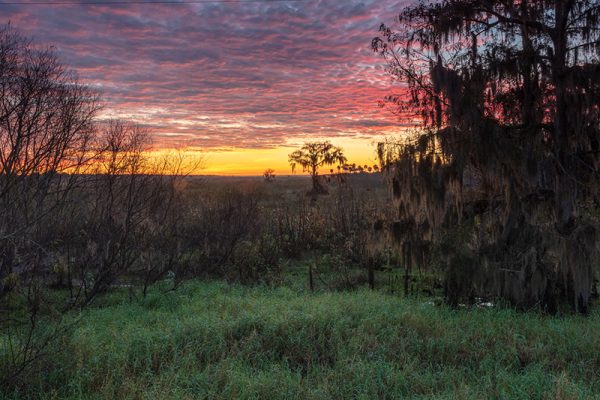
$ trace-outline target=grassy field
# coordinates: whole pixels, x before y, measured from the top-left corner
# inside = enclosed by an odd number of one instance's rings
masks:
[[[434,305],[426,299],[403,299],[380,292],[366,291],[310,294],[286,288],[248,288],[220,283],[190,282],[174,292],[162,293],[159,287],[153,288],[146,299],[133,301],[124,293],[115,293],[100,299],[101,303],[83,313],[74,333],[63,342],[60,352],[52,354],[47,371],[31,378],[27,393],[11,394],[5,398],[144,399],[385,399],[411,398],[463,399],[484,398],[513,399],[567,399],[600,398],[600,314],[596,311],[588,318],[575,316],[561,318],[519,313],[506,309],[474,309],[452,310]]]

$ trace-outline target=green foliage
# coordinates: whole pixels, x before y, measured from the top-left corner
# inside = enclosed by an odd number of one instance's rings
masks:
[[[274,238],[269,235],[265,235],[256,240],[249,240],[243,241],[235,248],[233,256],[233,264],[238,273],[238,281],[244,283],[264,283],[271,284],[279,281],[281,276],[280,260],[281,256],[281,252],[278,244]]]
[[[404,299],[369,291],[337,293],[303,294],[285,288],[271,289],[264,287],[249,288],[218,283],[189,282],[174,292],[163,293],[160,287],[151,288],[147,297],[137,302],[130,302],[125,293],[101,297],[102,307],[85,310],[80,316],[82,322],[71,336],[56,344],[60,349],[48,362],[48,369],[26,377],[28,383],[16,391],[3,394],[6,399],[42,398],[105,399],[121,398],[160,399],[209,398],[218,399],[364,399],[421,398],[454,399],[490,398],[519,399],[594,398],[600,390],[597,372],[600,366],[600,315],[562,318],[520,313],[507,309],[454,310],[431,305],[421,299]]]

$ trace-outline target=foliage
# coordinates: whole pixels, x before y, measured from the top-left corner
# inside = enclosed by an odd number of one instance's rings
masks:
[[[347,160],[343,153],[342,149],[333,145],[328,141],[322,142],[307,142],[299,149],[288,155],[293,172],[298,164],[305,172],[309,172],[312,178],[314,195],[327,192],[319,180],[318,172],[320,167],[337,164],[344,164]]]
[[[276,176],[275,174],[275,170],[269,168],[264,171],[263,176],[266,182],[272,182],[274,181]]]
[[[412,260],[422,261],[423,247],[439,244],[446,231],[464,225],[473,227],[470,237],[446,256],[460,258],[470,253],[486,279],[476,290],[479,296],[500,296],[523,308],[538,306],[554,312],[562,302],[579,312],[587,313],[597,269],[598,222],[587,205],[598,202],[598,146],[600,135],[598,115],[600,35],[598,27],[600,8],[596,1],[526,1],[448,0],[410,6],[400,13],[398,30],[383,26],[372,47],[388,60],[389,72],[407,85],[407,93],[388,97],[388,103],[407,119],[414,109],[423,126],[407,141],[378,148],[382,162],[393,174],[393,186],[398,199],[399,223],[406,228],[398,238]],[[479,275],[464,271],[465,279]]]
[[[302,180],[292,189],[282,187],[289,181],[282,179],[272,183],[260,182],[245,187],[238,182],[207,182],[197,178],[188,178],[188,188],[181,194],[178,206],[178,213],[181,217],[176,228],[176,240],[179,253],[184,255],[187,260],[186,266],[173,270],[179,282],[192,277],[215,277],[251,283],[279,281],[283,261],[310,257],[314,254],[327,254],[339,257],[350,266],[362,266],[370,243],[373,222],[386,203],[387,190],[381,181],[375,177],[356,177],[356,180],[364,179],[373,182],[377,190],[365,189],[362,182],[354,182],[352,178],[345,185],[331,184],[331,196],[323,197],[316,203],[302,194]]]
[[[484,308],[458,311],[419,300],[409,300],[364,290],[344,293],[301,294],[286,288],[250,288],[217,283],[188,282],[176,292],[162,293],[160,287],[152,288],[145,300],[129,301],[126,291],[98,299],[103,306],[84,311],[78,328],[60,344],[62,352],[54,352],[44,372],[27,376],[28,385],[4,394],[7,399],[36,398],[78,398],[101,399],[126,398],[268,398],[272,399],[425,398],[484,398],[523,399],[594,398],[600,389],[597,373],[600,353],[598,313],[593,313],[589,318],[571,317],[561,318],[519,313],[508,309]]]

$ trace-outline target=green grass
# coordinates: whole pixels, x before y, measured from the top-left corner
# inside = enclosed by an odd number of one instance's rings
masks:
[[[587,318],[574,316],[561,318],[496,309],[452,310],[431,305],[426,299],[407,300],[377,292],[368,291],[308,294],[288,289],[247,288],[219,283],[194,282],[166,295],[155,288],[143,301],[129,301],[126,295],[115,294],[103,299],[102,306],[84,311],[77,329],[58,352],[51,355],[55,367],[30,378],[32,383],[21,393],[7,395],[7,398],[142,399],[396,399],[402,398],[461,399],[489,398],[508,399],[561,399],[600,398],[600,314],[596,312]]]

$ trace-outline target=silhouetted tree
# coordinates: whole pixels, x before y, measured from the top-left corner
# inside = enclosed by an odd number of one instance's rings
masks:
[[[0,352],[0,387],[17,376],[43,353],[49,340],[58,334],[59,330],[42,326],[39,316],[47,305],[43,288],[49,285],[43,278],[54,263],[58,264],[53,251],[62,238],[60,229],[70,222],[70,198],[80,188],[89,158],[96,157],[98,149],[95,145],[93,119],[98,109],[98,98],[95,93],[79,83],[72,74],[61,65],[51,50],[36,47],[9,26],[3,26],[0,30],[0,333],[5,344]]]
[[[275,170],[269,168],[264,171],[263,176],[266,182],[270,183],[274,181],[275,179]]]
[[[441,244],[448,231],[471,227],[472,236],[446,257],[447,295],[451,302],[457,302],[455,293],[502,296],[522,307],[540,305],[555,311],[558,301],[564,301],[580,312],[586,312],[592,291],[597,251],[597,224],[589,205],[598,202],[600,72],[600,5],[594,0],[519,1],[481,0],[447,0],[408,7],[399,16],[400,27],[395,31],[384,25],[372,43],[374,49],[387,59],[390,73],[408,85],[408,92],[386,98],[399,114],[408,116],[416,109],[424,127],[410,139],[395,146],[377,147],[382,165],[393,166],[395,193],[400,202],[397,238],[409,249],[406,262],[423,259],[423,250],[428,243]],[[465,290],[451,290],[456,284],[469,287]],[[468,273],[458,273],[473,266],[479,266]]]
[[[313,187],[312,192],[315,194],[327,193],[325,189],[319,181],[319,177],[318,172],[320,167],[328,165],[338,164],[342,164],[347,161],[343,153],[342,149],[333,145],[328,141],[322,142],[309,142],[304,144],[301,149],[295,151],[289,155],[289,161],[293,171],[295,171],[296,166],[301,165],[304,172],[309,172],[312,178]]]
[[[142,254],[150,249],[149,238],[162,228],[172,204],[172,175],[167,177],[164,169],[150,164],[144,154],[147,134],[137,126],[119,123],[101,124],[95,118],[100,107],[98,94],[78,81],[73,73],[61,64],[52,50],[36,46],[8,26],[0,28],[0,338],[0,387],[18,386],[23,373],[34,366],[60,341],[76,319],[63,317],[70,309],[83,307],[140,264]],[[51,291],[57,287],[65,290],[58,293]]]

